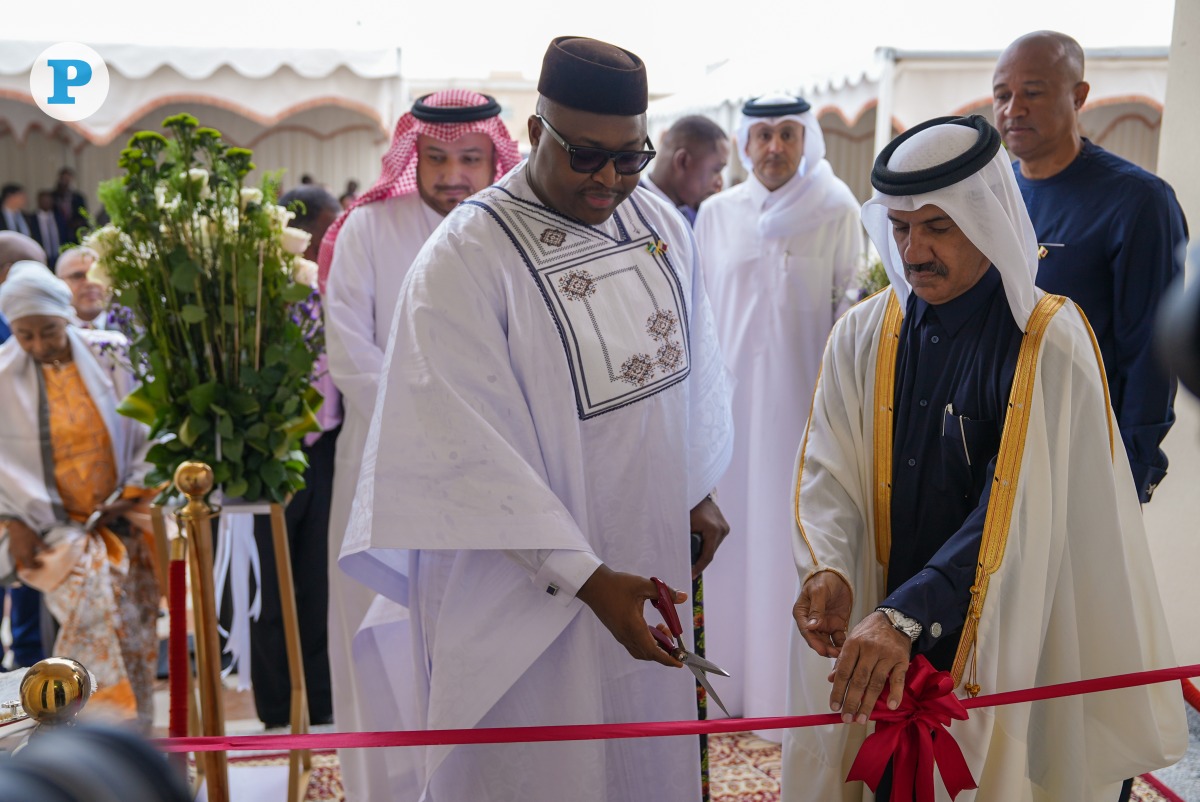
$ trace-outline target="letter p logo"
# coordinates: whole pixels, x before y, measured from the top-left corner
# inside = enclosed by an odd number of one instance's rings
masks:
[[[77,102],[69,93],[69,88],[86,86],[92,79],[92,68],[87,61],[75,59],[48,59],[47,63],[53,72],[53,93],[46,102],[53,105],[73,105]]]
[[[34,63],[30,76],[30,89],[33,99],[45,114],[59,121],[80,121],[90,116],[102,106],[109,90],[110,77],[106,65],[97,52],[86,45],[72,42],[64,42],[53,45],[42,52]]]

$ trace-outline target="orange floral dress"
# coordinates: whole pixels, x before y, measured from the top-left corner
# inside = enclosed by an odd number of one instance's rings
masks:
[[[89,536],[81,556],[63,582],[43,595],[48,607],[61,626],[52,654],[77,660],[94,674],[98,683],[86,711],[136,719],[148,729],[153,719],[152,699],[157,657],[156,623],[159,595],[150,540],[135,527],[130,537],[121,537],[106,527],[96,527]],[[74,362],[59,366],[43,366],[56,485],[65,511],[73,521],[84,522],[118,487],[118,469],[109,432]]]

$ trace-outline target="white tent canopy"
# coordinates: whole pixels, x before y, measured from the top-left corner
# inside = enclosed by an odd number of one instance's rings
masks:
[[[804,79],[762,69],[758,64],[743,60],[727,61],[691,88],[651,104],[650,113],[652,138],[682,116],[696,113],[710,117],[729,132],[735,130],[742,104],[750,97],[781,89],[808,99],[823,126],[830,163],[861,200],[870,196],[869,171],[875,154],[896,134],[927,119],[941,115],[979,113],[991,120],[991,77],[999,51],[912,51],[878,48],[872,62],[829,77]],[[1157,163],[1157,145],[1166,86],[1168,48],[1086,49],[1086,77],[1092,88],[1080,118],[1084,136],[1152,171]],[[741,166],[731,159],[731,172]]]
[[[52,42],[0,42],[0,181],[16,181],[32,192],[51,185],[60,166],[76,167],[80,188],[93,203],[95,184],[117,174],[117,155],[132,133],[144,129],[159,129],[162,119],[179,111],[190,111],[204,124],[219,129],[230,143],[255,149],[255,162],[264,170],[286,169],[285,185],[294,185],[302,173],[309,173],[336,193],[352,178],[367,186],[376,176],[403,93],[397,49],[213,48],[115,44],[93,45],[108,66],[111,90],[99,112],[78,123],[60,123],[43,114],[30,95],[29,72],[38,55]]]

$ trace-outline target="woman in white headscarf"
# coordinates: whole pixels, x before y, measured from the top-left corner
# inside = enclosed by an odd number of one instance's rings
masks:
[[[150,445],[147,427],[117,413],[117,404],[132,387],[133,377],[117,360],[127,342],[116,332],[82,331],[68,324],[73,314],[70,288],[40,263],[17,262],[0,290],[0,312],[10,323],[14,334],[0,349],[0,475],[0,582],[19,580],[42,591],[48,608],[61,626],[52,654],[77,660],[90,670],[98,682],[88,708],[138,720],[147,729],[152,719],[152,691],[157,653],[155,626],[159,596],[151,545],[143,529],[130,522],[152,493],[139,486],[148,466],[144,457]]]

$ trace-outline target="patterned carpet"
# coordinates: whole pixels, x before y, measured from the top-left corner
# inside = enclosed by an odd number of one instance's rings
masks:
[[[781,757],[779,745],[759,739],[748,733],[709,736],[712,802],[778,802],[780,793]],[[343,791],[335,752],[313,754],[314,769],[305,802],[344,802]],[[1180,797],[1165,796],[1139,777],[1135,782],[1132,802],[1173,802]],[[266,757],[234,758],[230,761],[239,766],[284,765],[286,757]]]

